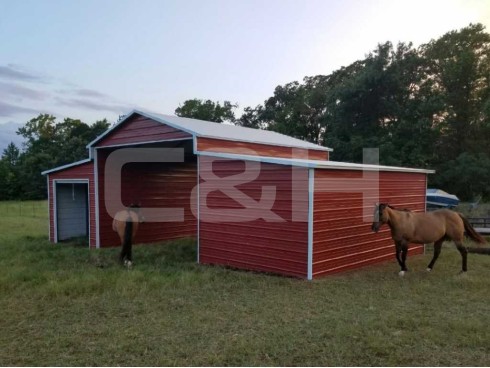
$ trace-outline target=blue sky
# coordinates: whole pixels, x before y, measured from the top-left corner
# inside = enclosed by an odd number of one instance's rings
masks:
[[[0,0],[0,124],[8,122],[23,123],[43,111],[61,117],[79,118],[89,123],[104,118],[114,121],[120,115],[136,107],[172,115],[179,103],[191,98],[237,101],[241,108],[261,103],[272,94],[276,86],[311,75],[327,74],[362,57],[382,42],[412,41],[417,45],[469,24],[481,21],[490,32],[490,5],[488,0],[409,0],[360,0],[328,1],[255,0],[163,1],[88,0],[82,1]]]

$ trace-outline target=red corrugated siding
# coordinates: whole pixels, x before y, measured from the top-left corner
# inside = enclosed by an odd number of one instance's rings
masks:
[[[197,140],[197,147],[198,151],[203,151],[223,153],[246,154],[250,154],[252,150],[254,155],[275,157],[308,159],[319,160],[329,160],[329,151],[295,148],[254,143],[249,142],[229,141],[221,139],[198,137]]]
[[[319,276],[352,269],[386,260],[394,260],[394,248],[389,229],[386,225],[380,233],[374,234],[371,230],[372,217],[363,222],[362,193],[323,193],[321,186],[321,180],[330,179],[343,179],[347,180],[362,177],[362,171],[334,170],[315,170],[313,261],[313,276]],[[380,202],[389,203],[394,206],[423,212],[425,208],[426,175],[415,173],[379,172],[379,188]],[[412,245],[408,254],[418,254],[423,252],[423,246],[417,245]],[[369,207],[369,211],[373,211],[375,199]]]
[[[259,163],[260,173],[255,180],[241,184],[232,176],[244,172],[245,165],[242,161],[228,160],[214,161],[211,168],[209,164],[213,159],[206,157],[199,157],[201,178],[200,193],[200,216],[199,245],[200,263],[225,265],[244,269],[262,271],[302,277],[307,277],[307,229],[308,175],[307,169],[294,169],[296,181],[294,188],[295,196],[303,205],[297,212],[297,221],[293,221],[292,213],[293,199],[292,168],[287,166]],[[210,171],[231,185],[235,184],[237,189],[258,202],[261,198],[263,187],[272,186],[276,188],[275,198],[271,211],[282,217],[285,222],[270,222],[260,219],[243,222],[230,222],[229,218],[240,219],[240,213],[234,216],[222,215],[210,216],[210,209],[226,210],[231,208],[244,209],[239,203],[220,191],[209,192],[205,199],[204,179],[209,178]],[[257,216],[265,214],[263,210],[257,209]]]
[[[96,243],[95,197],[94,172],[94,166],[93,162],[83,164],[60,171],[52,173],[48,175],[49,181],[49,195],[50,241],[54,242],[54,206],[53,180],[62,179],[89,179],[89,219],[90,237],[89,241],[91,247],[95,247]]]
[[[122,125],[110,133],[95,145],[97,147],[109,146],[134,143],[159,141],[186,138],[192,138],[192,135],[164,124],[159,123],[142,116],[136,115],[136,116],[123,123]]]
[[[162,241],[186,237],[195,237],[197,233],[197,222],[191,210],[191,192],[197,183],[197,167],[196,162],[186,162],[184,163],[131,163],[124,166],[122,172],[122,189],[121,194],[124,205],[140,202],[142,207],[155,208],[184,208],[184,222],[145,222],[140,225],[135,241],[137,243],[144,243]],[[109,180],[109,185],[111,178],[104,178],[104,166],[109,150],[98,150],[99,188],[99,211],[100,243],[101,247],[120,246],[120,241],[117,235],[112,229],[112,218],[108,213],[105,206],[104,180]]]

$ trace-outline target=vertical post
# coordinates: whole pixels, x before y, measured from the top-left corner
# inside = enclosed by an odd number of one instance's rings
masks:
[[[94,148],[94,173],[95,207],[95,217],[96,229],[95,234],[96,248],[100,248],[100,238],[99,207],[99,196],[98,173],[98,153],[96,148]]]
[[[196,202],[197,208],[196,207],[197,217],[197,262],[199,265],[200,261],[200,157],[202,157],[198,155],[197,158],[197,198]]]
[[[313,219],[314,221],[313,213],[314,207],[313,209],[314,201],[314,169],[310,168],[308,171],[308,257],[307,280],[313,280]]]
[[[48,213],[48,239],[51,243],[51,222],[54,221],[52,217],[51,219],[50,206],[51,197],[50,192],[50,185],[49,174],[47,174],[47,183],[48,199],[48,203],[47,207]]]

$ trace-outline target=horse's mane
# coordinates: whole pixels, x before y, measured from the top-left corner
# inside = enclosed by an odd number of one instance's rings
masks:
[[[384,205],[389,208],[397,211],[412,212],[412,210],[405,208],[399,209],[401,208],[395,208],[394,206],[387,204]]]

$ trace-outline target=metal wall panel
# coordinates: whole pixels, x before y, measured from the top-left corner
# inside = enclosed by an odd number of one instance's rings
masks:
[[[122,124],[96,144],[95,147],[111,146],[124,144],[149,142],[187,138],[193,138],[190,134],[179,130],[164,124],[159,123],[145,117],[137,115]]]
[[[220,139],[197,137],[197,147],[198,151],[203,151],[223,153],[246,154],[251,154],[259,156],[279,157],[288,158],[308,159],[319,160],[329,160],[329,152],[320,150],[295,148],[287,147],[236,141],[231,141]]]
[[[84,164],[73,167],[57,172],[52,173],[48,175],[49,191],[49,195],[50,239],[51,243],[55,241],[54,234],[54,220],[55,222],[54,213],[54,193],[53,180],[64,179],[70,180],[83,179],[89,180],[89,203],[90,239],[89,238],[90,247],[96,247],[96,232],[95,209],[95,197],[94,174],[94,165],[92,161]]]
[[[315,170],[314,218],[313,241],[313,276],[320,276],[353,269],[387,260],[395,260],[394,254],[395,250],[388,226],[384,226],[380,232],[376,234],[371,231],[372,215],[376,198],[367,207],[368,218],[363,218],[363,204],[362,193],[330,193],[322,191],[322,180],[335,179],[343,179],[347,181],[358,178],[364,174],[360,171],[338,170]],[[379,201],[390,204],[396,207],[405,208],[421,212],[425,211],[426,189],[426,174],[390,172],[379,172]],[[423,245],[410,245],[409,255],[423,253]]]
[[[131,163],[124,165],[121,175],[121,191],[122,201],[125,206],[138,202],[142,207],[153,208],[184,208],[184,222],[145,222],[141,224],[135,239],[135,243],[145,243],[162,241],[188,237],[196,237],[197,231],[197,221],[191,210],[191,193],[197,182],[197,166],[195,158],[187,157],[185,163]],[[100,247],[120,246],[120,241],[117,235],[112,229],[112,218],[106,210],[104,187],[106,180],[109,185],[116,178],[104,178],[104,166],[107,156],[113,150],[103,149],[98,149],[99,201],[99,215]]]
[[[281,165],[257,163],[260,172],[252,176],[252,180],[245,182],[236,177],[245,171],[245,165],[243,161],[221,159],[217,160],[209,157],[199,156],[200,174],[200,188],[199,192],[200,210],[199,251],[200,263],[224,265],[244,269],[269,272],[300,277],[307,277],[307,234],[308,186],[308,169],[296,168]],[[271,222],[261,218],[269,211],[259,207],[248,214],[258,218],[247,218],[245,214],[239,212],[232,214],[224,212],[231,209],[243,211],[246,207],[219,190],[211,191],[205,187],[211,183],[205,179],[215,176],[220,177],[218,185],[233,186],[246,196],[257,202],[261,200],[265,186],[275,188],[275,192],[268,197],[272,204],[269,208],[272,214],[279,216],[282,221]],[[295,179],[293,184],[293,169]],[[293,207],[295,212],[293,217]]]

